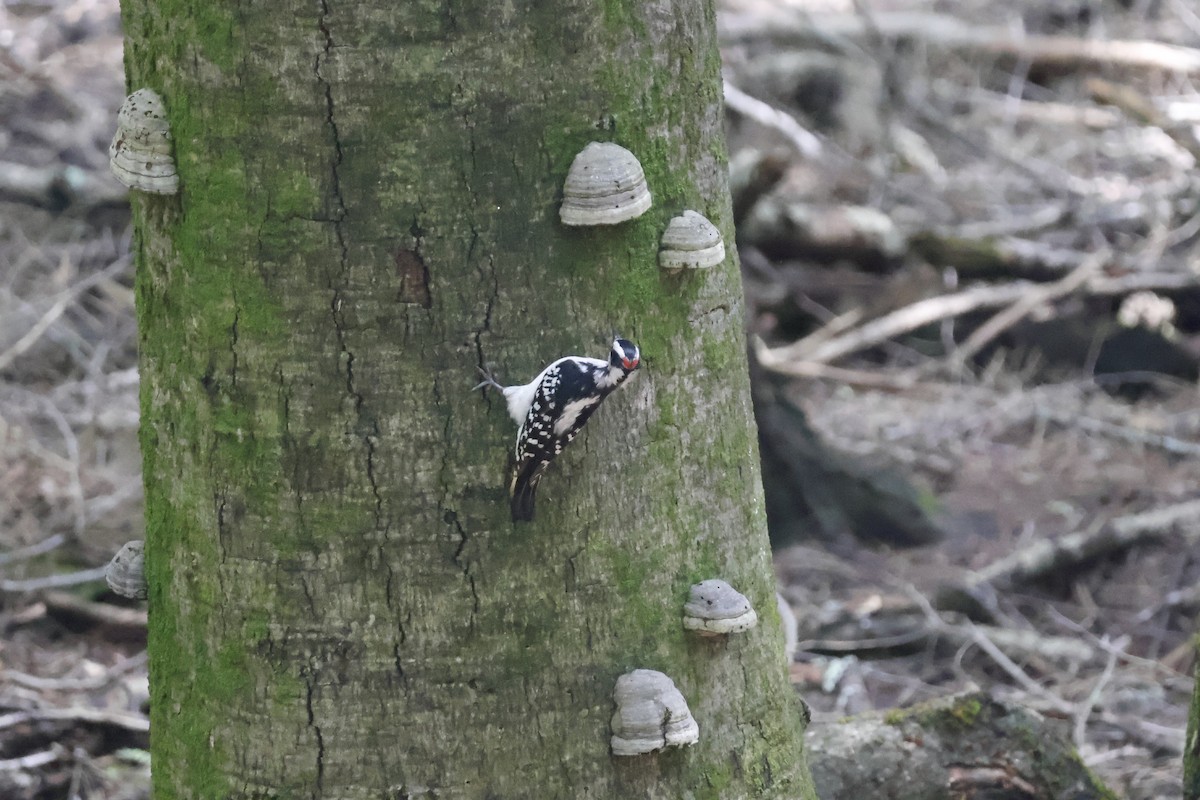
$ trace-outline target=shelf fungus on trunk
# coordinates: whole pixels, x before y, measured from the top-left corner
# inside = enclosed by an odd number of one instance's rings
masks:
[[[726,254],[721,233],[712,222],[696,211],[686,210],[679,215],[671,219],[662,237],[659,258],[660,267],[667,270],[694,269],[710,268],[721,264],[725,259]]]
[[[722,579],[710,579],[691,586],[689,600],[684,604],[683,627],[705,636],[719,636],[745,631],[757,625],[757,615],[747,598]]]
[[[148,592],[144,569],[144,543],[139,539],[124,544],[108,564],[105,575],[107,584],[113,592],[123,597],[142,600],[147,598]]]
[[[163,102],[160,96],[151,89],[142,88],[128,96],[119,110],[117,129],[109,149],[109,162],[111,171],[121,183],[130,188],[157,194],[175,194],[180,186],[172,151],[172,137]]]
[[[630,150],[612,143],[590,142],[573,160],[564,184],[560,216],[562,223],[569,226],[615,225],[638,217],[651,207],[652,200],[641,164]]]
[[[612,719],[611,749],[614,756],[632,756],[645,754],[665,748],[695,744],[699,738],[699,728],[682,695],[668,676],[661,672],[645,669],[636,669],[617,678],[614,694],[616,709]]]

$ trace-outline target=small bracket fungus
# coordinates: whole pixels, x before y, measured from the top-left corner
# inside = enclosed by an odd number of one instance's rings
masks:
[[[614,693],[616,709],[612,719],[611,749],[614,756],[631,756],[649,753],[663,748],[690,745],[698,742],[699,728],[682,696],[669,676],[657,671],[644,669],[637,669],[618,677]]]
[[[120,182],[130,188],[157,194],[173,194],[178,191],[179,181],[173,156],[171,134],[162,99],[154,90],[142,88],[128,96],[119,110],[117,129],[109,149],[110,169]]]
[[[706,217],[692,210],[684,210],[682,214],[671,219],[662,237],[659,261],[661,267],[668,270],[709,268],[721,264],[725,259],[725,249],[720,231]]]
[[[686,629],[695,631],[704,636],[717,636],[746,631],[757,624],[757,615],[747,598],[724,581],[710,578],[691,587],[689,600],[684,605],[683,625]]]
[[[574,159],[564,184],[560,216],[562,223],[571,226],[613,225],[638,217],[651,207],[652,200],[641,164],[629,150],[612,143],[590,142]]]
[[[144,543],[140,540],[126,542],[111,560],[106,569],[106,581],[111,590],[118,595],[133,599],[146,599],[148,594],[144,568]]]

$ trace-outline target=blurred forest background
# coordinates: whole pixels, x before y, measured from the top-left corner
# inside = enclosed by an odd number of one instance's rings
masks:
[[[1179,765],[1193,665],[1189,643],[1200,602],[1200,169],[1200,10],[1192,0],[723,0],[719,11],[734,192],[772,536],[781,591],[796,618],[792,680],[813,709],[813,737],[844,716],[976,689],[1029,706],[1059,722],[1091,768],[1127,798],[1181,798]],[[0,0],[0,796],[7,798],[133,798],[148,793],[144,607],[109,594],[101,577],[109,556],[142,531],[135,330],[126,192],[107,172],[107,150],[124,90],[117,0]]]

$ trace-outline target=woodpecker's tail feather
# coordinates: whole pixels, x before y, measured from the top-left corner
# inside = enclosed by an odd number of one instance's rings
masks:
[[[515,471],[510,487],[512,520],[516,522],[523,521],[532,521],[535,516],[536,491],[547,464],[535,462]]]
[[[531,484],[527,483],[518,487],[511,500],[511,509],[513,522],[533,521],[535,516],[535,503],[536,483]]]

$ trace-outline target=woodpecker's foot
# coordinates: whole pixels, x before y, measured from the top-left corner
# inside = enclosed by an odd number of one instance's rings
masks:
[[[489,371],[482,367],[477,368],[484,380],[473,387],[472,391],[487,387],[491,387],[503,392],[504,386],[499,383]]]

